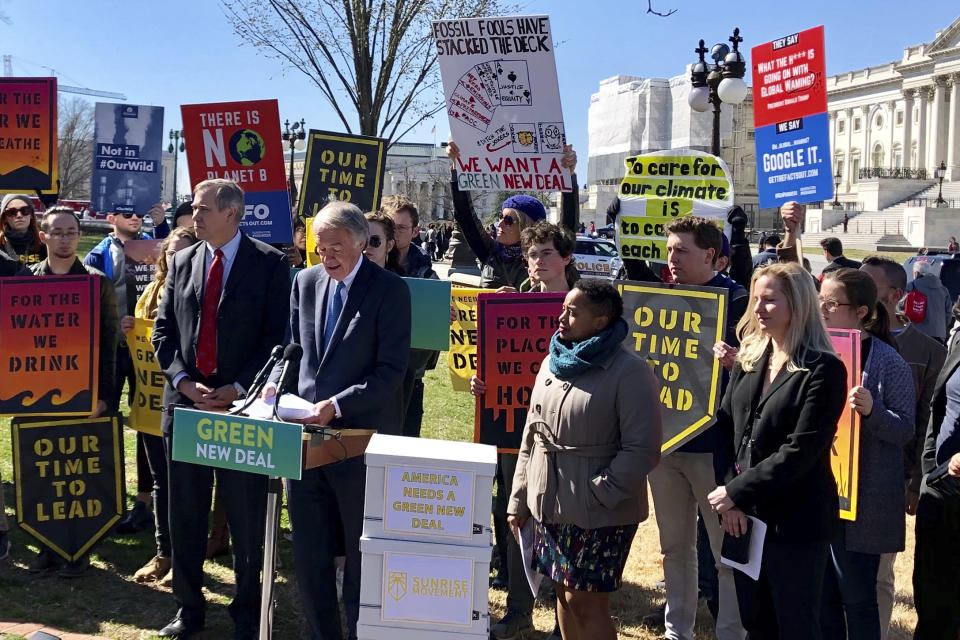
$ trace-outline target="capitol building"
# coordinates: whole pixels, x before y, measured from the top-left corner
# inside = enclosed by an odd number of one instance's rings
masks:
[[[875,201],[872,187],[864,186],[864,197],[860,198],[860,183],[880,179],[931,181],[941,164],[945,165],[944,181],[960,181],[960,23],[960,18],[936,33],[932,41],[905,47],[899,60],[831,76],[826,81],[833,164],[833,169],[840,184],[840,201],[883,206],[885,198]]]

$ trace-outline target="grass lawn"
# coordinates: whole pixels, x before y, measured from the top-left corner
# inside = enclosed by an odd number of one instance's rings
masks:
[[[901,264],[911,257],[917,255],[915,251],[900,252],[890,251],[870,251],[858,249],[844,249],[844,256],[856,260],[861,261],[866,257],[872,255],[878,255],[887,257]]]
[[[75,633],[95,634],[122,640],[154,639],[153,632],[163,626],[175,613],[175,605],[168,589],[134,583],[131,575],[156,552],[152,529],[136,535],[107,537],[94,548],[90,573],[82,579],[69,581],[53,577],[37,578],[25,569],[37,547],[33,540],[16,526],[9,419],[0,419],[0,465],[13,546],[12,561],[0,562],[0,619],[17,619],[48,624]],[[626,568],[623,588],[611,597],[612,611],[618,625],[620,637],[653,640],[663,635],[640,627],[641,618],[663,602],[663,592],[654,586],[664,575],[651,499],[651,517],[640,525]],[[426,374],[422,437],[466,441],[472,440],[474,405],[471,395],[451,391],[444,353],[437,369]],[[280,567],[276,593],[278,604],[274,637],[292,640],[305,637],[294,575],[292,545],[281,535],[290,531],[284,511],[279,542]],[[213,640],[230,637],[233,628],[226,607],[232,597],[233,577],[229,556],[206,562],[207,629],[203,637]],[[897,597],[890,640],[904,640],[911,637],[916,618],[912,602],[913,518],[907,517],[907,552],[899,555],[896,567]],[[542,639],[553,629],[553,604],[538,599],[533,621],[539,632],[528,637]],[[127,495],[135,494],[135,434],[127,428],[124,441]],[[701,604],[696,631],[697,640],[714,639],[712,620],[705,607]],[[505,591],[489,591],[491,621],[499,618],[505,611]],[[82,238],[81,256],[100,239],[90,236]]]

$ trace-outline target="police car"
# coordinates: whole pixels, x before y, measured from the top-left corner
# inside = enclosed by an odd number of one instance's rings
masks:
[[[576,245],[573,257],[574,263],[582,277],[600,277],[613,279],[619,277],[623,268],[622,262],[615,244],[609,240],[580,235],[576,239]]]

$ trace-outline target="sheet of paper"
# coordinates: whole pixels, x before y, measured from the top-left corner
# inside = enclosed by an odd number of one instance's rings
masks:
[[[312,403],[305,400],[294,394],[286,393],[281,396],[278,410],[278,414],[281,420],[296,421],[303,420],[311,416]],[[258,398],[243,412],[250,417],[261,419],[272,419],[275,396],[266,402]],[[233,408],[240,408],[246,400],[238,400],[234,402]]]
[[[751,516],[747,516],[753,523],[748,555],[748,564],[737,563],[725,557],[721,556],[721,563],[725,565],[739,570],[754,580],[758,580],[761,568],[763,547],[767,526],[763,521]]]
[[[529,516],[519,532],[519,538],[518,542],[520,547],[525,574],[534,597],[536,598],[543,575],[533,568],[534,538],[534,520]]]

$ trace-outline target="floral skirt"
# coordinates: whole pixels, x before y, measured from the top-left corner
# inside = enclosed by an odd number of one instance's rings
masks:
[[[631,546],[632,540],[637,530],[637,525],[629,525],[584,529],[571,524],[552,524],[535,521],[534,552],[536,569],[556,583],[573,590],[593,592],[612,592],[620,589],[623,571]]]

